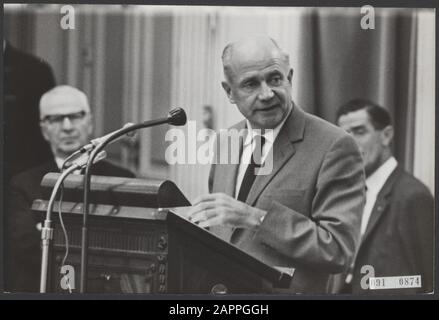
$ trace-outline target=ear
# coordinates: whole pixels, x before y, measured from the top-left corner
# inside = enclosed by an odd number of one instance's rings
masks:
[[[290,84],[292,84],[293,70],[292,68],[291,68],[287,76],[287,78]]]
[[[381,131],[381,139],[383,146],[389,147],[391,143],[392,143],[394,135],[394,130],[392,126],[390,125],[386,127]]]
[[[230,102],[230,103],[234,104],[235,103],[232,97],[232,94],[230,85],[225,81],[224,81],[221,83],[224,90],[225,91],[228,98]]]
[[[93,118],[92,114],[89,114],[88,117],[89,117],[88,122],[88,126],[87,128],[88,134],[90,137],[93,131]]]

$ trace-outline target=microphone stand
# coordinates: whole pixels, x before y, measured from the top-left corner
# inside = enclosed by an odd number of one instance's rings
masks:
[[[74,171],[83,167],[86,163],[74,163],[66,170],[61,173],[56,182],[52,191],[48,204],[46,212],[46,218],[41,232],[42,252],[42,257],[40,279],[40,293],[46,293],[47,289],[48,269],[50,242],[53,237],[53,229],[51,226],[51,214],[53,210],[54,202],[59,189],[68,175],[69,175]],[[105,151],[98,154],[98,159],[97,157],[96,162],[102,160],[106,155]],[[61,203],[58,204],[61,206]]]
[[[72,172],[80,167],[79,165],[73,165],[63,172],[56,182],[56,183],[52,191],[51,195],[46,212],[46,218],[41,232],[42,248],[42,261],[41,265],[40,288],[40,293],[46,293],[47,287],[48,269],[49,249],[50,245],[50,241],[53,237],[53,229],[51,226],[51,213],[53,209],[54,202],[59,188],[67,176]],[[61,203],[58,204],[61,205]]]
[[[85,172],[83,192],[83,224],[82,228],[81,261],[80,286],[80,293],[85,293],[87,289],[87,277],[88,269],[87,271],[88,259],[88,226],[89,204],[89,199],[91,176],[90,172],[93,161],[97,154],[109,143],[113,140],[127,133],[138,129],[145,128],[172,122],[173,120],[171,116],[163,118],[144,122],[125,127],[111,134],[92,151],[88,160]]]

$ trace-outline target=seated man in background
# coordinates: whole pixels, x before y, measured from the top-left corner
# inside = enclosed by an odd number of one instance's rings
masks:
[[[12,179],[10,193],[10,204],[7,211],[6,224],[6,265],[9,267],[5,276],[6,290],[14,292],[38,292],[39,285],[41,257],[40,244],[40,232],[37,225],[37,219],[30,210],[33,200],[41,198],[42,192],[40,185],[43,176],[49,172],[55,172],[60,171],[63,161],[74,152],[89,141],[92,130],[91,115],[88,100],[85,94],[76,88],[64,85],[56,87],[44,94],[40,101],[40,125],[44,138],[49,142],[53,155],[51,160],[39,166],[30,169],[19,174]],[[105,161],[94,164],[91,173],[95,175],[127,177],[134,177],[134,173]]]
[[[366,294],[431,292],[433,288],[433,270],[434,254],[433,250],[434,228],[434,200],[427,187],[412,175],[404,171],[392,154],[391,145],[393,138],[393,130],[389,113],[383,108],[369,101],[357,99],[351,101],[340,107],[337,113],[337,124],[351,134],[357,142],[363,155],[366,177],[366,203],[363,213],[361,227],[361,241],[354,265],[346,279],[346,288],[343,292],[351,292],[355,294]],[[369,276],[380,277],[409,276],[420,275],[421,280],[418,288],[409,288],[390,290],[369,290],[365,278]],[[374,274],[370,274],[372,269]]]

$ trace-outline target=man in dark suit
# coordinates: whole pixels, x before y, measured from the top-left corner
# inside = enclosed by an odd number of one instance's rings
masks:
[[[433,276],[434,202],[433,198],[427,187],[409,173],[405,172],[392,155],[391,146],[393,138],[393,130],[389,113],[383,108],[370,101],[357,99],[342,105],[337,114],[337,121],[338,125],[353,135],[359,146],[364,159],[367,189],[366,196],[366,203],[362,217],[361,232],[361,241],[354,265],[346,280],[354,294],[370,294],[431,292],[433,288]],[[403,279],[401,283],[415,285],[415,288],[370,290],[368,277],[406,277],[421,275],[421,281]]]
[[[10,191],[10,202],[7,219],[7,260],[9,268],[5,277],[7,290],[14,292],[38,292],[39,284],[41,258],[39,221],[30,211],[33,200],[43,197],[40,185],[43,176],[49,172],[55,172],[59,171],[64,160],[75,151],[88,142],[92,130],[90,109],[87,98],[84,93],[75,88],[68,86],[58,86],[43,95],[40,102],[40,125],[44,138],[49,142],[53,154],[52,159],[43,164],[20,173],[12,179]],[[129,177],[135,176],[129,171],[105,161],[101,161],[95,164],[91,172],[94,175]]]
[[[223,61],[225,80],[222,85],[231,103],[236,105],[246,119],[232,128],[243,132],[239,150],[230,150],[239,154],[239,163],[233,164],[217,163],[212,166],[209,183],[210,194],[201,196],[195,200],[189,215],[190,220],[202,227],[209,227],[213,233],[271,266],[287,268],[293,276],[289,293],[326,293],[329,275],[343,271],[350,265],[357,247],[361,213],[364,202],[364,176],[360,154],[354,140],[345,132],[323,120],[308,114],[292,102],[291,90],[293,71],[290,66],[288,57],[273,40],[259,35],[227,45],[223,53]],[[219,138],[220,153],[228,149],[227,140]],[[255,169],[269,169],[262,173]],[[259,160],[255,161],[259,150]]]
[[[18,50],[5,41],[4,44],[4,104],[4,164],[3,168],[5,176],[5,181],[8,182],[11,177],[20,172],[40,164],[52,158],[49,145],[44,139],[39,128],[39,113],[38,106],[41,96],[47,91],[55,86],[55,79],[51,67],[41,59],[27,53]]]
[[[8,187],[10,180],[15,174],[44,162],[53,157],[48,144],[43,138],[39,128],[38,103],[42,94],[55,86],[55,80],[50,66],[41,59],[17,49],[4,40],[3,42],[4,66],[3,124],[2,138],[4,143],[0,157],[2,161],[2,183],[3,188],[1,205],[2,213],[9,207]],[[0,282],[0,289],[5,285]],[[3,233],[2,239],[6,238]]]

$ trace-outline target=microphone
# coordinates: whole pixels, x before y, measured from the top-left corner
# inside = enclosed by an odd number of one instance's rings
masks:
[[[128,122],[130,123],[127,123],[121,128],[106,135],[92,140],[87,144],[83,146],[78,150],[76,151],[64,160],[61,170],[62,171],[66,168],[70,166],[71,164],[72,159],[77,158],[81,155],[87,152],[89,152],[104,141],[113,134],[133,125],[135,124]],[[135,136],[135,131],[131,131],[125,134],[129,137],[131,137]],[[112,142],[122,139],[122,134],[121,136],[113,140]]]
[[[175,108],[171,110],[168,115],[169,122],[171,125],[180,126],[185,125],[187,121],[187,119],[185,111],[181,108]]]
[[[129,123],[125,124],[123,127],[104,136],[93,140],[86,147],[92,144],[91,149],[99,146],[100,150],[105,146],[119,139],[124,135],[132,135],[135,130],[156,126],[161,125],[167,123],[172,125],[179,126],[185,125],[187,121],[187,117],[185,111],[181,108],[175,108],[168,112],[167,117],[153,120],[150,120],[135,124]]]
[[[87,280],[88,250],[88,226],[89,204],[89,197],[91,178],[90,170],[94,159],[101,150],[107,145],[116,139],[123,135],[136,130],[160,125],[168,123],[172,125],[179,126],[186,124],[187,119],[185,111],[180,108],[175,108],[168,113],[168,116],[160,119],[152,120],[124,127],[112,133],[100,143],[92,150],[86,166],[83,192],[84,190],[83,207],[83,223],[82,228],[80,270],[81,279],[80,280],[80,293],[85,293],[87,286]]]
[[[101,137],[91,140],[90,143],[82,147],[77,153],[84,153],[93,149],[100,144],[105,141],[111,136],[117,135],[123,132],[128,128],[133,127],[133,131],[128,131],[124,133],[128,136],[131,137],[135,135],[134,130],[135,129],[143,128],[158,125],[166,122],[172,125],[176,126],[180,126],[185,125],[187,121],[187,117],[185,111],[181,108],[173,108],[168,114],[167,119],[161,119],[149,121],[146,121],[140,124],[136,125],[132,123],[127,123],[121,128],[105,135]],[[121,135],[111,140],[111,143],[121,139],[122,135]]]
[[[91,140],[89,144],[83,146],[79,151],[79,153],[84,153],[93,149],[98,145],[100,144],[113,134],[121,131],[126,128],[131,126],[135,124],[128,122],[121,128],[105,135],[101,137]],[[136,134],[132,131],[133,132],[129,132],[125,135],[132,137]],[[121,136],[116,139],[115,139],[111,142],[114,142],[122,138],[122,136]]]

